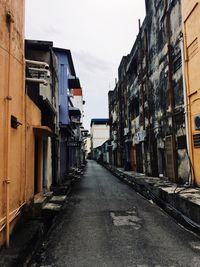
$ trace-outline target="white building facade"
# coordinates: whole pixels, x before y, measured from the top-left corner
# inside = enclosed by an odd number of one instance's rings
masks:
[[[92,158],[95,158],[95,149],[101,146],[108,140],[109,140],[109,134],[110,128],[109,123],[109,119],[101,118],[97,119],[92,119],[91,122],[91,148]]]

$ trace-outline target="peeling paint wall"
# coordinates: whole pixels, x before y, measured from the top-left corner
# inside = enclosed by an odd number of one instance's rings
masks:
[[[175,142],[174,146],[175,152],[172,156],[176,162],[175,165],[175,173],[177,170],[177,178],[173,177],[169,177],[173,180],[180,181],[180,179],[187,181],[188,177],[188,170],[186,170],[184,166],[188,166],[186,154],[186,146],[178,147],[178,138],[183,140],[185,135],[184,108],[184,103],[182,77],[180,40],[181,26],[181,5],[180,1],[174,1],[163,3],[166,1],[156,1],[149,1],[147,7],[147,28],[149,43],[150,58],[149,71],[150,71],[149,80],[152,85],[153,97],[154,95],[153,102],[154,109],[152,119],[153,128],[157,127],[156,131],[152,132],[157,140],[157,146],[158,150],[162,150],[163,163],[162,166],[158,163],[158,173],[167,176],[169,176],[170,163],[166,159],[168,157],[166,150],[167,150],[166,137],[174,134],[175,138]],[[171,74],[171,85],[169,80]],[[180,155],[182,155],[181,160],[180,159]]]
[[[120,137],[119,138],[123,147],[124,162],[133,170],[156,176],[166,176],[175,182],[187,182],[189,174],[188,161],[186,146],[185,121],[184,114],[184,103],[181,50],[180,39],[181,29],[181,0],[168,1],[160,0],[148,0],[146,3],[146,17],[142,24],[138,35],[131,51],[126,57],[123,57],[119,67],[118,87],[122,95],[115,100],[115,106],[118,105],[120,110],[117,115],[118,126],[112,126]],[[110,103],[112,109],[111,118],[115,113],[115,107]]]
[[[9,210],[10,216],[16,213],[15,210],[26,201],[24,192],[26,184],[25,179],[25,145],[24,141],[25,131],[24,98],[25,100],[24,79],[24,0],[14,1],[0,1],[0,82],[0,229],[4,230],[6,211],[6,206]],[[14,116],[20,124],[17,128],[13,128],[11,122],[11,116]],[[6,192],[9,185],[10,192],[9,203],[6,204]],[[0,235],[0,244],[5,238],[1,230]]]

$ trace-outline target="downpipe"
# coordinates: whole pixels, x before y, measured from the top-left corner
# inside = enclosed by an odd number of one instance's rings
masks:
[[[11,85],[11,71],[12,61],[11,63],[12,57],[11,55],[12,51],[12,42],[13,26],[14,22],[13,15],[9,11],[6,16],[7,23],[9,28],[9,55],[8,70],[7,85],[8,83],[7,90],[7,96],[5,97],[6,115],[6,125],[5,130],[6,128],[5,135],[6,133],[5,140],[5,156],[6,154],[5,161],[5,177],[6,197],[6,247],[8,248],[10,244],[10,182],[11,182],[9,178],[10,174],[9,158],[10,156],[10,130],[11,126],[10,117],[10,102],[12,99],[11,95],[10,97]]]
[[[183,84],[184,102],[184,108],[185,120],[186,138],[186,148],[188,152],[189,164],[190,165],[191,165],[191,161],[189,153],[190,149],[189,134],[190,136],[189,129],[188,116],[189,114],[188,109],[187,92],[186,82],[185,75],[185,62],[184,57],[185,59],[184,48],[184,43],[183,34],[181,34],[180,37],[180,46],[181,50],[182,66],[182,74]],[[192,178],[193,169],[192,166],[189,166],[189,167],[191,170],[189,176],[189,181],[188,179],[189,186],[192,186],[193,183]]]

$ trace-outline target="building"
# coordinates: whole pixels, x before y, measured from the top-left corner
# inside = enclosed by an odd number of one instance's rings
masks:
[[[71,106],[69,112],[70,112],[71,120],[71,124],[74,130],[75,136],[74,142],[75,141],[77,145],[75,146],[74,147],[74,167],[78,168],[82,167],[81,166],[85,161],[85,152],[83,142],[86,131],[82,125],[83,123],[83,115],[84,117],[83,107],[84,103],[82,89],[78,78],[74,79],[70,79],[70,98]]]
[[[139,33],[133,46],[129,54],[122,58],[118,71],[118,79],[114,91],[109,93],[109,114],[111,121],[111,141],[112,148],[110,148],[111,160],[114,165],[118,166],[122,165],[125,169],[139,172],[154,176],[167,177],[172,181],[183,183],[188,182],[189,173],[184,110],[184,92],[181,62],[181,46],[180,37],[182,29],[181,26],[181,2],[177,0],[172,1],[146,1],[146,16],[142,24],[139,23]]]
[[[96,159],[95,149],[100,146],[106,141],[109,139],[109,119],[101,118],[92,119],[91,122],[90,127],[91,125],[90,135],[91,133],[91,153],[92,158]]]
[[[26,71],[26,90],[29,97],[39,109],[41,113],[41,122],[42,128],[38,126],[37,135],[35,141],[35,150],[39,151],[40,142],[41,142],[42,156],[42,188],[43,192],[50,191],[50,187],[53,183],[55,184],[58,178],[58,136],[59,132],[58,93],[58,79],[57,72],[56,57],[53,51],[53,42],[33,40],[26,40],[25,43]],[[36,163],[38,160],[38,155],[34,154]],[[49,132],[44,130],[44,126],[49,128]],[[39,189],[35,188],[35,192],[40,191]],[[37,174],[35,174],[35,179],[37,179]],[[37,183],[35,180],[35,185],[37,188]]]
[[[120,136],[120,132],[121,132],[119,128],[120,126],[119,120],[120,116],[120,108],[119,106],[120,100],[118,92],[118,86],[116,83],[116,86],[114,90],[113,91],[109,91],[108,95],[109,101],[108,99],[109,105],[109,110],[110,130],[110,139],[111,145],[109,149],[109,163],[113,165],[118,167],[122,167],[123,166],[122,157],[122,153],[120,153],[121,150],[123,146],[120,147],[120,142],[119,144]]]
[[[59,183],[63,182],[68,178],[68,174],[72,168],[80,168],[82,161],[82,155],[81,151],[82,141],[81,130],[83,111],[83,107],[82,90],[79,79],[77,78],[72,57],[70,50],[66,49],[58,48],[53,48],[57,58],[58,79],[59,93],[59,125],[60,129],[59,134],[60,145],[59,162]]]
[[[124,56],[122,59],[118,69],[118,82],[116,82],[114,92],[110,91],[108,95],[109,97],[109,116],[111,125],[110,130],[111,145],[110,150],[110,162],[111,162],[118,167],[122,167],[125,166],[125,169],[129,169],[128,165],[128,161],[125,159],[128,157],[125,145],[125,137],[127,132],[128,126],[128,113],[127,104],[128,106],[127,76],[126,71],[127,61],[129,56]]]
[[[43,197],[46,191],[50,190],[52,184],[57,184],[63,182],[69,168],[81,166],[82,140],[81,125],[83,110],[81,104],[83,104],[82,97],[82,92],[79,81],[76,76],[70,51],[61,49],[53,49],[53,42],[43,41],[27,40],[24,46],[24,0],[16,1],[0,1],[0,20],[1,26],[0,33],[2,37],[0,41],[0,118],[0,130],[1,134],[0,143],[0,245],[6,243],[9,247],[10,235],[17,221],[22,215],[23,207],[31,208],[32,204],[36,200]],[[74,90],[74,97],[76,100],[77,90],[81,93],[78,98],[73,104],[70,98],[70,90]]]
[[[32,195],[31,191],[25,189],[31,186],[32,181],[26,179],[25,130],[26,132],[25,117],[25,106],[24,67],[24,0],[16,1],[0,1],[0,21],[1,27],[0,32],[1,36],[0,41],[0,123],[0,131],[1,135],[0,142],[0,245],[6,240],[7,245],[9,245],[9,235],[20,213],[20,209]]]
[[[96,148],[95,149],[95,159],[99,162],[105,164],[109,164],[109,153],[110,141],[108,140],[106,141],[100,146]]]
[[[50,186],[52,177],[51,173],[45,172],[45,163],[48,167],[48,154],[44,146],[44,139],[53,134],[53,130],[49,126],[44,118],[44,110],[42,110],[39,100],[41,84],[45,85],[49,89],[47,78],[37,78],[29,76],[29,71],[33,70],[37,72],[46,73],[45,66],[49,66],[47,62],[25,60],[24,31],[24,1],[19,0],[17,3],[13,1],[4,1],[0,3],[1,34],[5,37],[0,40],[0,63],[1,105],[1,121],[0,126],[2,137],[0,141],[1,158],[0,169],[0,177],[1,181],[0,188],[0,245],[6,241],[7,246],[9,246],[10,235],[17,221],[22,213],[22,208],[29,205],[35,198],[41,196],[46,188]],[[50,74],[49,80],[53,77]],[[51,174],[51,178],[46,176]],[[34,98],[32,93],[34,90]],[[26,79],[26,87],[25,84],[25,77]]]
[[[200,167],[199,163],[200,157],[200,88],[199,70],[198,67],[200,63],[200,55],[199,50],[198,43],[200,36],[200,23],[199,19],[200,13],[199,1],[190,0],[190,1],[183,0],[182,3],[183,28],[184,44],[184,48],[183,52],[184,58],[184,79],[186,86],[185,98],[186,104],[186,113],[187,115],[186,120],[186,124],[188,128],[188,145],[190,153],[191,164],[192,182],[193,184],[200,185]]]

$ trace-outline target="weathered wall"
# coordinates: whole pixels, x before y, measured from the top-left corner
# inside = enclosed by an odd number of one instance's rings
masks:
[[[181,30],[181,5],[180,1],[173,1],[170,3],[162,1],[158,1],[157,3],[151,1],[148,6],[147,13],[147,22],[148,20],[147,28],[149,42],[150,58],[151,58],[149,66],[150,70],[150,75],[149,79],[152,86],[154,98],[153,109],[155,110],[152,118],[153,120],[154,128],[157,127],[156,131],[154,131],[154,134],[157,139],[157,145],[158,149],[164,149],[166,164],[166,166],[160,166],[159,171],[167,176],[172,175],[170,178],[174,179],[172,174],[168,164],[165,146],[165,140],[166,136],[172,136],[174,133],[175,138],[185,135],[184,130],[183,95],[181,59],[180,41],[179,38]],[[178,169],[177,178],[180,177],[184,180],[187,180],[188,175],[188,171],[183,170],[179,160],[175,160],[182,154],[186,154],[186,147],[184,148],[178,149],[177,153],[174,152],[175,163],[174,168],[174,172]],[[187,161],[185,156],[182,156],[182,160],[187,166]],[[174,151],[178,144],[174,143]]]
[[[10,227],[12,231],[15,220],[20,213],[20,208],[26,203],[34,197],[34,170],[35,138],[33,126],[41,126],[41,112],[25,93],[25,77],[24,54],[24,0],[14,1],[0,1],[0,64],[0,142],[0,230],[0,245],[5,241],[6,217],[6,209],[9,213]],[[17,127],[14,127],[13,122],[11,124],[11,116],[15,117],[18,123]],[[40,158],[40,169],[39,173],[42,174],[42,158]],[[9,188],[8,202],[6,199],[7,188]],[[37,182],[40,183],[39,190],[42,188],[41,179]]]
[[[186,138],[184,112],[184,99],[181,62],[181,45],[180,41],[181,27],[181,0],[165,1],[161,1],[146,0],[146,17],[142,24],[138,35],[131,51],[129,55],[122,58],[118,71],[118,83],[110,98],[109,107],[109,112],[112,123],[111,128],[111,138],[114,139],[113,131],[117,131],[116,135],[121,148],[123,146],[123,159],[129,168],[152,175],[157,175],[161,174],[167,176],[172,180],[181,182],[188,181],[189,172],[186,145]],[[112,97],[117,94],[115,101]],[[118,107],[120,111],[116,112]]]
[[[25,133],[25,125],[24,102],[25,97],[24,82],[24,0],[14,1],[7,1],[1,0],[0,3],[0,82],[0,163],[0,228],[4,225],[6,212],[6,180],[10,181],[9,187],[10,191],[9,211],[12,212],[25,202],[24,188],[25,190],[25,145],[24,141]],[[11,128],[11,115],[16,117],[20,124],[17,129]]]

